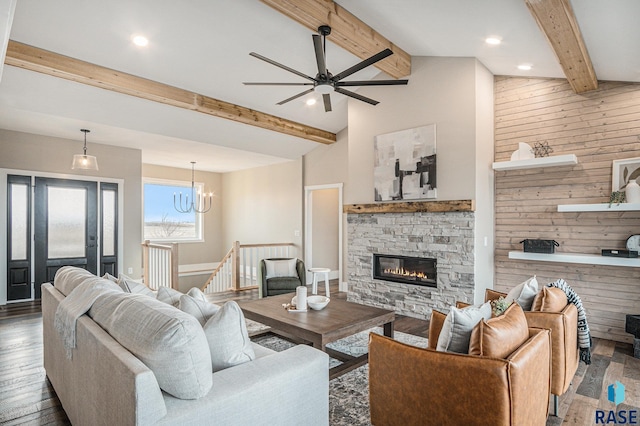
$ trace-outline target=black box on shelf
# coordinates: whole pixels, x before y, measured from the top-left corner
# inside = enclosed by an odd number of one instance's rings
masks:
[[[549,254],[555,252],[555,247],[560,245],[554,240],[527,239],[524,240],[519,243],[524,244],[524,252],[539,253],[545,253]]]
[[[602,256],[618,257],[629,258],[637,258],[638,256],[638,251],[629,250],[623,249],[602,249]]]

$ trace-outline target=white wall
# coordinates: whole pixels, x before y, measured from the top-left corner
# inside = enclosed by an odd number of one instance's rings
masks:
[[[476,165],[475,169],[476,175],[475,204],[476,202],[475,245],[474,251],[475,255],[475,304],[482,303],[484,299],[485,288],[493,288],[494,276],[494,175],[492,164],[494,158],[494,92],[493,87],[494,77],[480,62],[476,61],[476,142],[475,151]]]
[[[373,176],[374,136],[435,123],[437,144],[438,200],[474,199],[475,195],[475,160],[474,156],[476,139],[475,92],[475,58],[412,57],[412,73],[407,86],[381,87],[366,87],[358,92],[381,102],[375,106],[349,99],[348,136],[348,185],[345,185],[345,204],[374,202]]]
[[[225,253],[235,240],[243,244],[283,243],[293,242],[296,246],[298,257],[303,259],[303,183],[302,158],[275,165],[228,173],[222,175],[223,198],[222,202],[223,222],[222,240]]]

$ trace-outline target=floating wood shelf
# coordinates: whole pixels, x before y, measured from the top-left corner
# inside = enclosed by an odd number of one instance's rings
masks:
[[[576,204],[558,205],[557,210],[560,212],[605,212],[628,211],[640,211],[640,203],[622,203],[618,204],[614,203],[610,205],[609,203],[600,203],[596,204]]]
[[[520,160],[497,162],[493,162],[493,169],[498,171],[509,170],[525,169],[556,166],[574,165],[578,163],[577,156],[574,154],[563,155],[537,158]]]
[[[518,251],[510,251],[508,255],[510,259],[550,262],[571,263],[613,266],[640,267],[640,258],[633,258],[611,257],[594,254],[570,253],[555,253],[551,254],[533,253]]]
[[[404,213],[427,212],[471,212],[475,211],[475,204],[474,200],[450,200],[448,201],[432,201],[410,202],[389,202],[366,204],[359,204],[343,205],[343,213],[359,214],[362,213]]]

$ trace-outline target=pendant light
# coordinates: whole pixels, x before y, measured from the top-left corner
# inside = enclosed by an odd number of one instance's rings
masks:
[[[72,169],[87,170],[99,170],[96,157],[95,156],[87,155],[86,137],[90,130],[86,129],[80,129],[80,131],[84,133],[84,142],[83,153],[82,155],[78,154],[74,155],[73,158]]]

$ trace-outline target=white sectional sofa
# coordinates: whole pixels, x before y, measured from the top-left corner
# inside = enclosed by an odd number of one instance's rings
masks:
[[[129,350],[123,346],[88,315],[83,315],[76,321],[75,344],[70,359],[61,335],[54,326],[55,314],[61,302],[85,279],[97,280],[85,271],[79,270],[64,275],[52,285],[48,283],[43,285],[42,298],[44,350],[44,364],[47,375],[73,425],[145,425],[149,424],[200,425],[328,425],[328,355],[309,346],[299,345],[282,352],[275,352],[251,342],[256,359],[212,373],[212,386],[204,396],[196,399],[180,399],[162,390],[154,372]],[[149,297],[151,309],[184,319],[185,313],[170,305],[159,308],[156,300]],[[135,332],[144,322],[133,318],[126,326]],[[129,295],[138,301],[149,296]]]

